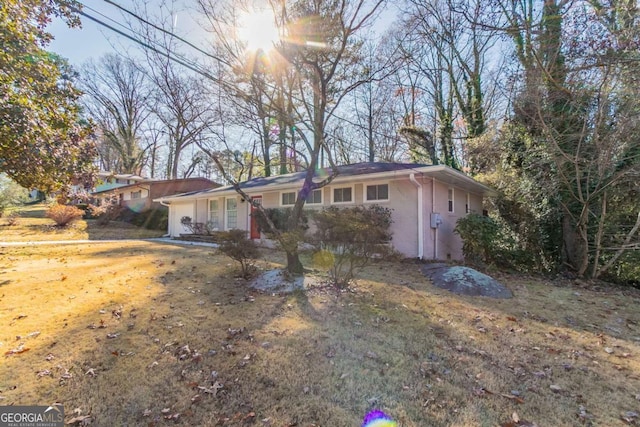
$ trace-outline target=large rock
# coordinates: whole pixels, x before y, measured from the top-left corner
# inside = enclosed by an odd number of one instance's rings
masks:
[[[462,266],[452,266],[442,263],[432,263],[426,265],[422,268],[422,272],[432,281],[435,286],[445,289],[457,294],[475,296],[483,296],[495,298],[510,298],[513,296],[512,292],[503,285],[491,277],[471,268]]]

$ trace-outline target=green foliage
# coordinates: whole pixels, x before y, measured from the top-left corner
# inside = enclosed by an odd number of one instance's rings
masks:
[[[291,231],[290,226],[291,223],[290,219],[293,212],[293,208],[267,208],[263,210],[267,216],[273,223],[277,230],[282,232]],[[259,230],[266,234],[270,234],[270,228],[268,223],[262,214],[258,210],[255,213]],[[301,231],[308,230],[308,216],[303,210],[299,222]]]
[[[64,227],[83,217],[84,211],[74,206],[66,205],[54,204],[46,211],[45,216],[51,219],[55,222],[58,227]]]
[[[328,268],[332,279],[338,286],[346,286],[354,276],[356,269],[367,265],[376,255],[383,256],[389,252],[388,244],[391,239],[390,227],[392,222],[390,209],[374,205],[366,207],[356,207],[340,209],[336,207],[329,207],[313,214],[313,219],[316,229],[310,241],[317,249],[314,259],[319,267]]]
[[[499,226],[494,220],[489,217],[474,213],[458,219],[454,232],[460,235],[463,241],[463,253],[467,262],[476,263],[490,263],[494,258],[494,254],[492,250],[500,230]]]
[[[164,209],[148,209],[139,213],[133,213],[129,222],[137,226],[152,230],[166,230],[168,226],[168,211],[165,207]]]
[[[632,251],[628,251],[620,257],[613,268],[608,271],[602,278],[609,281],[640,288],[640,248]]]
[[[91,125],[81,122],[78,100],[81,94],[71,83],[72,71],[65,60],[44,50],[51,37],[43,29],[53,16],[63,17],[69,25],[79,25],[77,17],[72,14],[70,6],[74,2],[63,0],[5,0],[0,5],[0,43],[3,47],[0,53],[0,118],[0,170],[24,187],[37,187],[46,191],[56,190],[78,178],[84,181],[91,181],[94,170],[92,163],[96,151],[93,143],[88,137],[91,131]]]
[[[525,249],[526,242],[519,241],[507,224],[499,218],[490,217],[472,213],[459,219],[454,230],[463,239],[463,252],[466,262],[473,265],[484,266],[489,264],[504,268],[509,268],[521,271],[542,271],[538,263],[539,257]]]
[[[19,204],[24,203],[28,200],[28,191],[3,174],[0,174],[0,217],[7,208],[19,205]]]
[[[238,262],[241,268],[241,276],[246,279],[251,277],[255,271],[253,260],[259,256],[259,252],[256,243],[247,237],[247,231],[238,229],[231,230],[217,233],[220,243],[220,251],[227,256]]]

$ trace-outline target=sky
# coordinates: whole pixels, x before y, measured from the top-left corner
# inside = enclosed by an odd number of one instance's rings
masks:
[[[82,28],[68,28],[62,20],[55,19],[48,28],[54,39],[47,49],[68,59],[72,66],[78,67],[90,59],[97,59],[108,53],[118,53],[140,49],[138,45],[113,31],[81,15]],[[194,11],[187,8],[183,4],[194,4],[193,0],[184,0],[184,2],[176,1],[178,11],[175,17],[173,32],[198,46],[205,47],[207,34],[197,22]],[[123,14],[114,6],[109,4],[105,1],[93,0],[80,0],[85,6],[85,12],[125,32],[125,29],[118,23],[124,23]],[[159,5],[164,0],[147,0],[149,11],[153,13],[159,9]],[[389,16],[381,20],[381,28],[385,29],[395,14],[392,10],[384,14]],[[118,0],[117,3],[132,9],[131,1]]]
[[[61,20],[56,19],[48,26],[48,31],[54,36],[54,40],[50,43],[47,49],[68,59],[72,65],[78,66],[91,59],[96,59],[108,53],[119,53],[141,48],[133,42],[111,30],[81,15],[82,28],[70,28]],[[85,5],[85,12],[106,23],[128,33],[119,23],[125,22],[121,12],[115,7],[103,1],[91,0],[82,0]],[[175,32],[199,46],[197,32],[202,42],[203,32],[196,22],[192,19],[192,13],[182,8],[177,14]],[[153,0],[149,2],[152,11],[154,4],[159,4],[162,0]],[[132,7],[130,2],[121,1],[117,2],[128,8]]]

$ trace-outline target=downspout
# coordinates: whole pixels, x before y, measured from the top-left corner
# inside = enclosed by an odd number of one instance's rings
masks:
[[[415,178],[415,174],[411,173],[409,176],[410,180],[417,188],[417,197],[418,237],[418,258],[423,260],[424,252],[424,223],[423,200],[423,195],[422,186]]]
[[[434,230],[434,243],[433,241],[434,252],[433,259],[436,260],[438,259],[438,228],[437,226]],[[432,181],[432,213],[435,213],[435,193],[436,189],[435,184],[435,178],[432,178],[431,183]]]
[[[171,223],[171,219],[172,218],[168,217],[168,233],[163,235],[162,237],[164,238],[167,237],[171,237],[171,233],[169,227],[170,229]],[[161,199],[159,202],[162,206],[168,207],[169,215],[171,214],[170,204],[166,203],[165,201]]]

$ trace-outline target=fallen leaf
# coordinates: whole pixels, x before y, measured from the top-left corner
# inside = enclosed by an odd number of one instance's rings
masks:
[[[216,396],[218,391],[224,387],[223,384],[220,383],[216,381],[213,385],[213,386],[209,388],[202,386],[200,386],[196,387],[204,392],[204,393],[211,394],[215,397]]]
[[[501,394],[501,396],[514,401],[519,404],[523,404],[524,403],[524,399],[518,396],[511,394]]]
[[[513,316],[507,316],[507,318],[506,316],[507,320],[515,322],[517,322],[517,318]]]
[[[145,417],[147,417],[151,415],[152,413],[153,412],[149,409],[146,409],[144,410],[142,415]]]
[[[77,424],[84,425],[89,425],[91,421],[91,415],[85,415],[81,416],[78,416],[71,419],[65,424],[69,425]]]
[[[30,348],[28,348],[24,347],[24,344],[20,344],[17,348],[5,352],[5,356],[8,356],[16,354],[21,354],[30,350]]]
[[[478,387],[480,388],[474,388],[473,391],[476,396],[480,396],[481,397],[486,395],[490,395],[494,394],[494,393],[488,390],[483,387]]]
[[[613,349],[609,347],[605,347],[604,350],[606,353],[611,354],[615,351]]]
[[[556,392],[560,392],[562,389],[559,385],[553,384],[549,387],[552,391]]]

